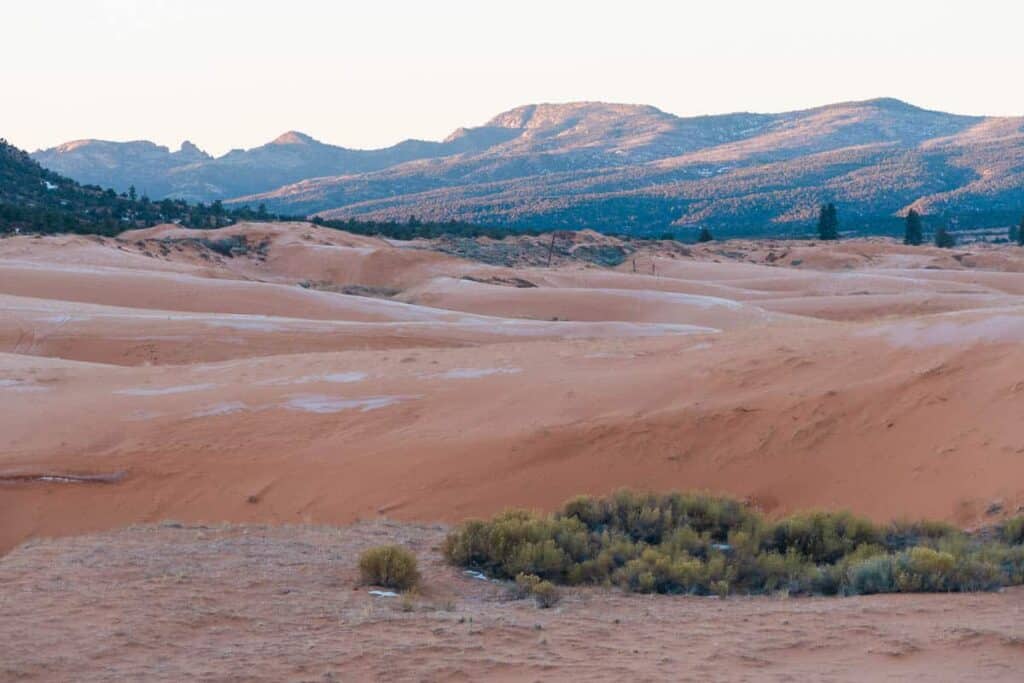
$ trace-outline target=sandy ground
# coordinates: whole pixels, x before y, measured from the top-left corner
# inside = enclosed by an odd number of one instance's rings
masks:
[[[1024,505],[1024,249],[988,246],[945,251],[875,239],[836,243],[732,242],[684,248],[642,243],[615,269],[560,256],[549,269],[534,254],[515,266],[491,266],[432,251],[430,242],[397,243],[299,224],[260,224],[203,233],[166,225],[113,238],[64,237],[0,239],[0,554],[0,575],[0,678],[313,680],[412,679],[862,679],[866,678],[1019,679],[1021,593],[824,600],[649,599],[595,591],[574,592],[553,612],[501,600],[502,590],[441,566],[433,550],[443,533],[436,525],[517,506],[552,509],[573,495],[621,488],[705,490],[743,497],[772,516],[807,508],[845,508],[876,518],[931,517],[970,527],[1017,513]],[[385,536],[414,545],[430,564],[426,592],[410,613],[352,588],[354,552]],[[157,528],[78,536],[169,519],[188,525],[285,524],[281,529]],[[359,523],[346,531],[307,527]]]
[[[509,601],[506,585],[475,579],[443,563],[436,549],[445,533],[443,527],[374,522],[343,529],[299,527],[193,527],[171,524],[25,545],[0,560],[0,676],[3,680],[150,681],[212,680],[279,681],[591,680],[758,681],[831,680],[1019,681],[1024,658],[1024,588],[994,594],[906,595],[847,598],[712,598],[627,595],[611,589],[567,589],[559,606],[541,610],[528,601]],[[410,599],[375,596],[359,584],[354,560],[365,546],[399,540],[418,553],[424,578],[421,592]]]

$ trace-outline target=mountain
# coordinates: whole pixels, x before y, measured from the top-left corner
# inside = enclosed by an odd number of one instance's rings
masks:
[[[77,140],[46,150],[34,153],[32,157],[46,167],[84,183],[113,188],[120,192],[126,192],[131,185],[153,197],[162,197],[174,194],[172,185],[168,181],[168,175],[173,169],[207,161],[213,158],[188,141],[183,143],[180,151],[172,153],[168,148],[148,141],[114,142],[98,140]]]
[[[43,233],[72,232],[114,235],[128,228],[150,226],[162,222],[175,221],[193,227],[221,226],[245,215],[241,212],[226,211],[218,204],[208,207],[191,205],[180,199],[166,199],[156,202],[92,185],[83,185],[71,179],[44,168],[27,153],[0,139],[0,233],[20,230]]]
[[[133,186],[155,198],[170,197],[203,202],[265,191],[302,180],[319,176],[367,173],[417,159],[430,158],[467,151],[476,151],[492,144],[492,138],[480,139],[471,134],[440,142],[408,140],[391,147],[377,150],[354,150],[322,143],[301,132],[290,131],[261,146],[247,150],[237,149],[215,159],[186,140],[178,153],[148,141],[116,142],[97,140],[80,140],[33,153],[32,157],[48,168],[70,176],[82,182],[110,187],[122,192]]]
[[[894,99],[876,99],[775,114],[742,113],[683,118],[649,106],[590,102],[527,105],[503,112],[480,127],[459,129],[442,142],[408,141],[387,149],[363,151],[333,147],[291,132],[262,147],[182,164],[164,172],[171,195],[204,200],[224,197],[229,205],[265,205],[274,213],[317,214],[329,219],[404,220],[414,214],[420,219],[543,228],[588,228],[616,232],[658,232],[701,224],[722,235],[804,232],[822,201],[836,202],[846,229],[873,232],[899,230],[898,215],[911,207],[942,220],[957,216],[973,224],[1006,224],[1024,210],[1024,118],[984,118],[925,110]],[[40,162],[84,178],[101,170],[82,168],[80,148],[59,153],[57,148],[35,154]],[[127,174],[114,187],[132,182]]]

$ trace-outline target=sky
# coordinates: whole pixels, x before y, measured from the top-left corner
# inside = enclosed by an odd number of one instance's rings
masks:
[[[860,0],[853,2],[786,0],[617,1],[367,0],[4,0],[0,12],[0,136],[29,151],[84,137],[117,140],[149,139],[176,149],[185,138],[214,154],[265,143],[287,130],[299,130],[326,142],[360,149],[386,146],[407,138],[441,139],[459,126],[481,125],[497,113],[526,103],[589,100],[651,104],[676,115],[792,110],[840,101],[892,96],[929,108],[967,114],[1024,115],[1024,88],[1019,87],[1024,51],[1020,35],[1024,4],[1005,0]]]

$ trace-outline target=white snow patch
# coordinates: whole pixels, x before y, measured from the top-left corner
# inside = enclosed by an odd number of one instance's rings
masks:
[[[113,393],[117,394],[136,396],[150,396],[176,394],[208,390],[216,387],[216,384],[202,384],[184,385],[160,388],[134,388],[117,390]]]
[[[42,392],[49,391],[49,387],[40,386],[33,383],[17,379],[0,379],[0,389],[6,389],[17,392]]]
[[[985,318],[965,321],[951,320],[943,320],[936,322],[911,322],[890,324],[880,329],[861,333],[872,336],[884,336],[889,343],[896,346],[907,347],[950,345],[966,345],[982,342],[1017,342],[1024,341],[1024,317],[1012,315],[1000,314]]]
[[[280,325],[259,320],[255,320],[233,319],[225,318],[220,320],[210,321],[206,321],[207,326],[220,327],[225,327],[238,330],[248,330],[270,332],[279,331],[283,329]]]
[[[232,414],[250,409],[246,403],[239,401],[233,401],[210,405],[198,411],[192,413],[191,417],[208,417]]]
[[[509,367],[511,368],[457,368],[432,376],[447,379],[471,379],[484,377],[493,375],[516,374],[522,372],[521,368]]]
[[[285,404],[287,408],[316,413],[331,413],[354,409],[359,409],[362,413],[390,406],[415,397],[407,396],[382,396],[353,399],[320,395],[303,395],[290,398]]]
[[[367,593],[379,597],[398,597],[398,593],[391,591],[371,590]]]
[[[123,419],[130,421],[142,421],[154,419],[165,416],[166,414],[161,412],[140,410],[137,410],[132,412],[129,416]]]

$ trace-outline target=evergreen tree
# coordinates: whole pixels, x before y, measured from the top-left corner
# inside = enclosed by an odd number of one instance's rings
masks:
[[[128,197],[132,202],[136,201],[137,197],[137,192],[135,186],[131,185],[128,192]]]
[[[820,207],[818,227],[818,232],[820,240],[834,240],[838,239],[838,230],[839,226],[836,207],[833,203],[829,203]]]
[[[936,231],[934,238],[935,246],[942,248],[953,248],[956,244],[955,236],[949,232],[946,228],[940,226]]]
[[[916,210],[910,209],[906,216],[906,220],[904,244],[917,246],[923,243],[923,234],[922,223],[920,215]]]
[[[1018,245],[1024,246],[1024,217],[1022,217],[1020,225],[1017,231],[1017,240]]]
[[[713,241],[714,237],[710,230],[706,227],[701,227],[697,240],[700,243],[704,243]]]

